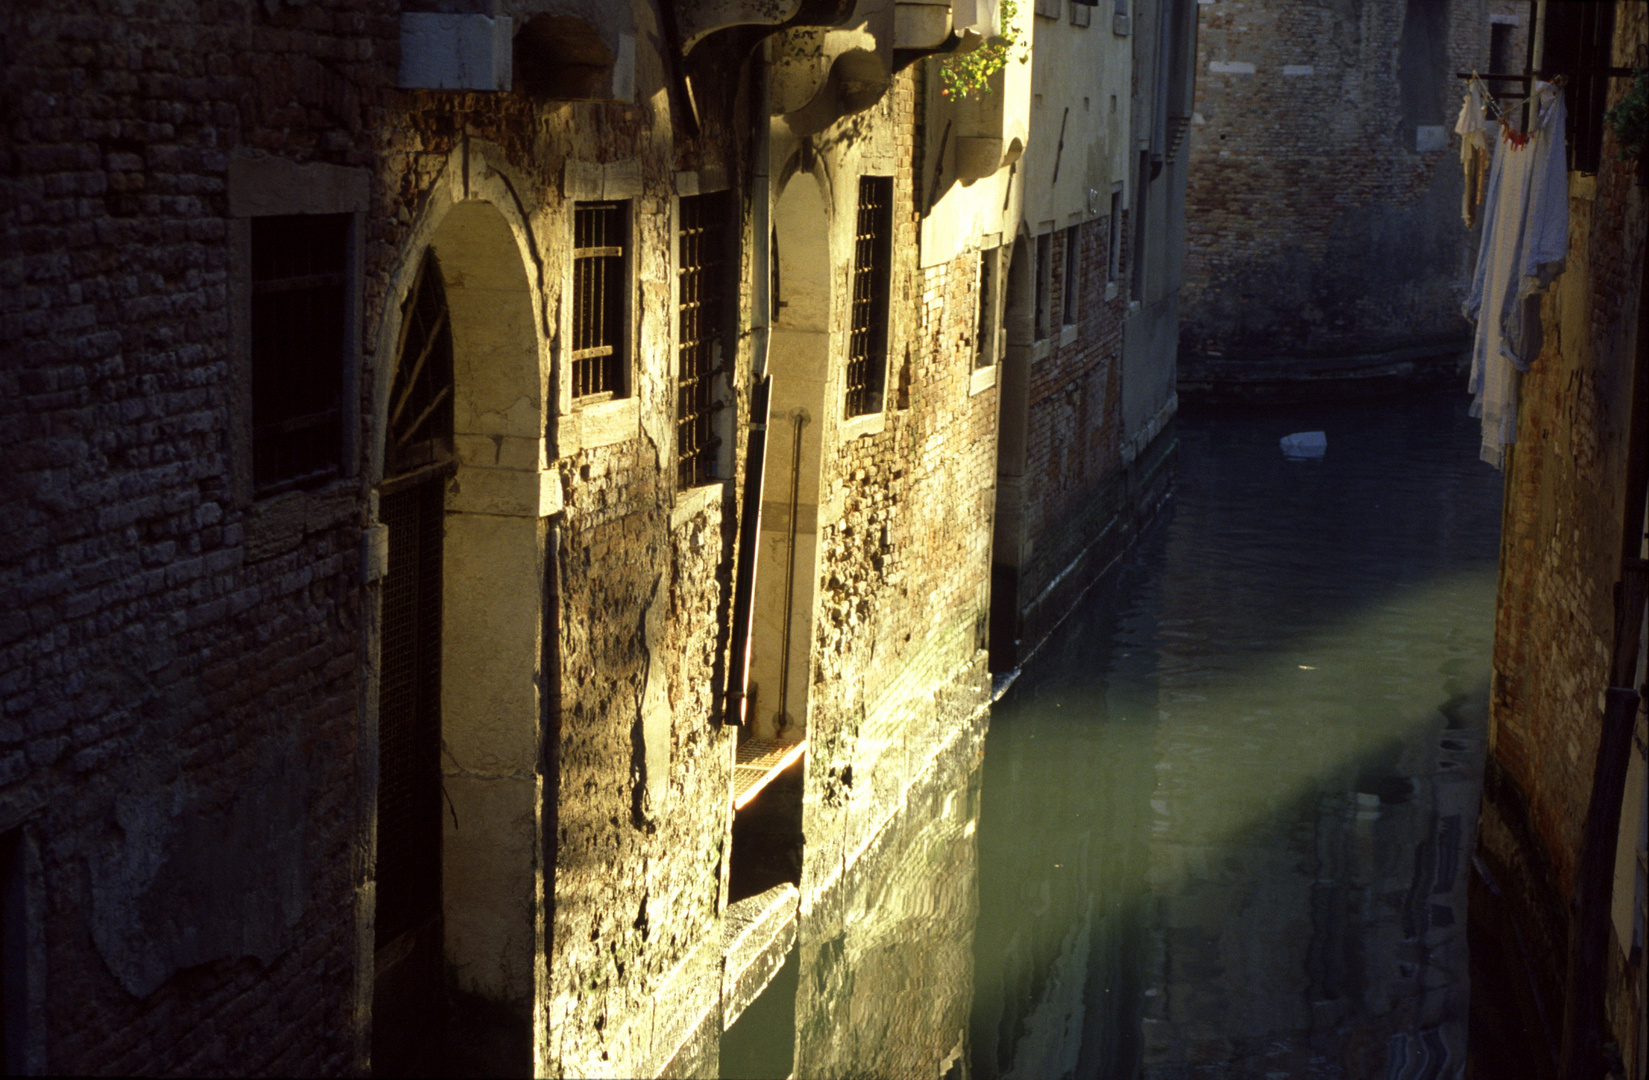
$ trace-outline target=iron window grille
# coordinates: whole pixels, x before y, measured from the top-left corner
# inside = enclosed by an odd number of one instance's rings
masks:
[[[342,462],[348,244],[350,214],[261,217],[251,221],[251,389],[253,486],[256,497],[318,485],[340,474]]]
[[[716,377],[725,370],[725,297],[727,293],[727,192],[717,192],[680,198],[678,238],[678,317],[677,442],[678,488],[684,489],[704,484],[715,477],[720,439],[714,430],[724,403],[716,398]]]
[[[1545,6],[1541,67],[1547,79],[1560,72],[1566,78],[1568,167],[1575,172],[1597,173],[1600,161],[1609,84],[1615,4],[1552,0]]]
[[[582,399],[623,397],[627,338],[626,328],[627,256],[629,215],[627,202],[576,203],[574,217],[572,336],[573,397]]]
[[[1051,290],[1052,234],[1043,234],[1036,238],[1034,333],[1036,341],[1049,337],[1051,317]]]
[[[882,408],[885,383],[890,278],[893,182],[891,177],[864,177],[860,179],[854,246],[854,260],[851,295],[850,333],[846,388],[846,416],[851,417],[876,412]]]
[[[1062,320],[1064,325],[1074,325],[1078,320],[1078,308],[1081,260],[1080,251],[1080,225],[1072,225],[1065,230],[1065,243],[1062,291]]]
[[[979,286],[977,339],[974,365],[976,369],[988,367],[994,363],[998,333],[997,325],[996,284],[999,272],[1000,247],[980,252],[979,260]]]

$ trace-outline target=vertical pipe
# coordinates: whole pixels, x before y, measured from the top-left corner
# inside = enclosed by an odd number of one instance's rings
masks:
[[[798,529],[797,524],[802,430],[806,421],[806,410],[798,410],[794,418],[791,479],[790,489],[787,555],[783,625],[783,651],[781,661],[779,696],[781,718],[789,718],[788,688],[791,650],[793,600],[795,580],[795,566]]]

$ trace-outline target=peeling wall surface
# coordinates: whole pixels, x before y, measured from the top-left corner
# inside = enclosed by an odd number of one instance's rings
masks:
[[[1533,1076],[1556,1075],[1571,905],[1616,637],[1615,591],[1620,566],[1634,354],[1642,328],[1634,325],[1642,276],[1647,207],[1635,163],[1618,161],[1614,136],[1606,131],[1598,174],[1569,173],[1569,254],[1564,271],[1541,302],[1542,350],[1521,382],[1517,441],[1508,450],[1489,747],[1472,892],[1474,985],[1491,981],[1508,989],[1496,1008],[1474,1008],[1471,1041],[1488,1073],[1516,1061]],[[1639,713],[1621,820],[1608,974],[1608,1016],[1630,1075],[1641,1075],[1649,1055],[1643,1023],[1642,894],[1643,776],[1644,719]],[[1641,5],[1616,4],[1614,63],[1627,65],[1649,39],[1649,25]],[[1614,80],[1609,101],[1618,100],[1630,83]]]
[[[1244,0],[1199,1],[1196,102],[1189,139],[1188,230],[1180,336],[1182,375],[1198,378],[1230,366],[1232,378],[1257,364],[1324,358],[1365,357],[1413,347],[1454,354],[1464,349],[1470,330],[1460,314],[1477,237],[1462,221],[1459,139],[1452,133],[1464,88],[1455,71],[1489,71],[1491,14],[1527,21],[1528,5],[1496,0],[1428,0],[1270,4]],[[1524,26],[1518,25],[1514,50],[1520,74]]]

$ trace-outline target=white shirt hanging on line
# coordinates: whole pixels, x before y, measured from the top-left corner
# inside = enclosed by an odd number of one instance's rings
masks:
[[[1539,351],[1539,296],[1562,271],[1568,247],[1568,204],[1564,101],[1561,86],[1536,82],[1534,128],[1520,145],[1504,132],[1496,144],[1483,207],[1481,241],[1472,287],[1462,311],[1477,322],[1471,371],[1472,415],[1482,418],[1482,459],[1500,469],[1504,465],[1504,447],[1516,441],[1518,379]]]

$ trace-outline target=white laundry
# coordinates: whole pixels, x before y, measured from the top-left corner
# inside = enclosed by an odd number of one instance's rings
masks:
[[[1482,459],[1498,468],[1504,465],[1504,447],[1516,441],[1518,380],[1539,350],[1539,296],[1562,271],[1568,245],[1568,209],[1564,103],[1561,87],[1536,83],[1536,126],[1521,148],[1505,135],[1496,144],[1483,207],[1481,242],[1472,287],[1462,311],[1477,322],[1471,371],[1472,415],[1482,418]]]

